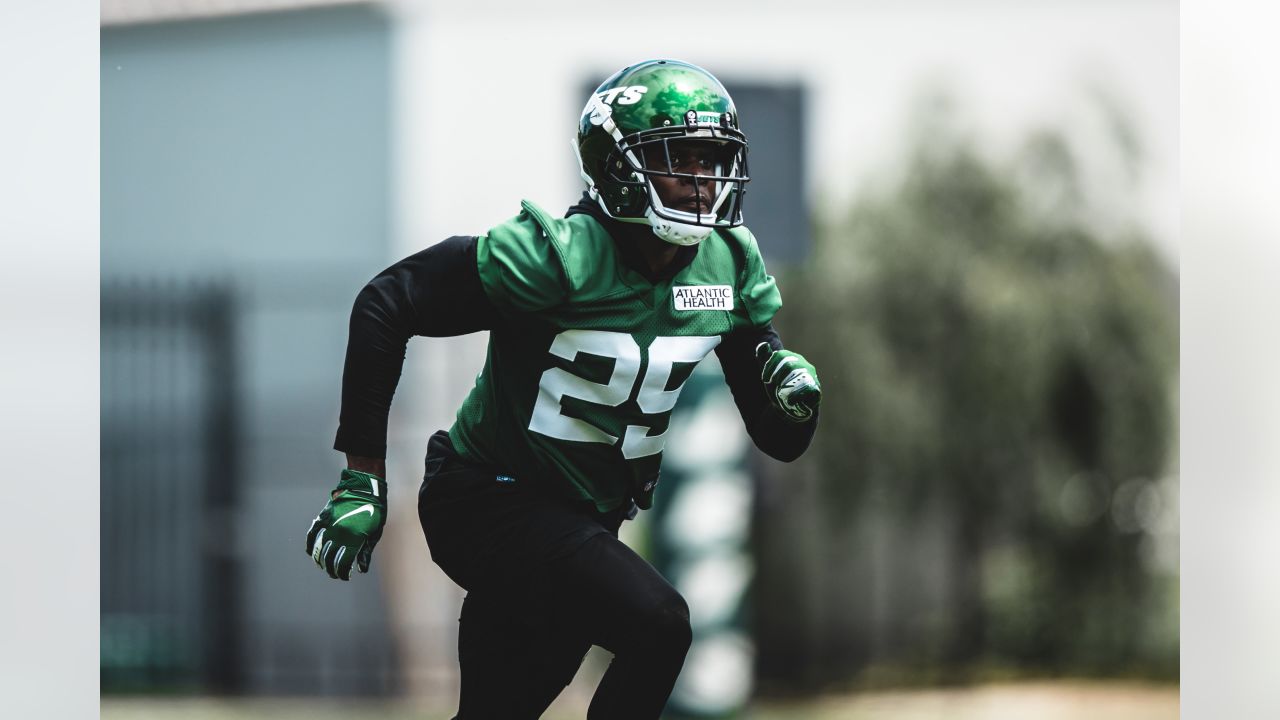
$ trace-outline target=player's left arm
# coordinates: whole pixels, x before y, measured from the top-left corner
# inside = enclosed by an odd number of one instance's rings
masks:
[[[445,337],[494,328],[497,316],[482,290],[476,263],[477,240],[457,235],[392,265],[366,284],[358,294],[352,308],[341,392],[342,402],[334,448],[346,454],[347,466],[306,535],[306,552],[332,577],[347,581],[355,571],[368,572],[373,550],[382,536],[387,507],[386,441],[389,412],[411,336]]]
[[[798,353],[787,351],[770,322],[761,327],[742,328],[727,335],[716,349],[725,377],[748,432],[756,446],[775,459],[786,462],[796,459],[807,450],[817,427],[821,394],[816,369]]]

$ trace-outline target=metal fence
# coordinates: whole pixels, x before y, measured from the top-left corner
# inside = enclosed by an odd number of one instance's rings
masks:
[[[235,304],[226,284],[187,284],[156,282],[116,282],[103,285],[101,297],[101,675],[103,693],[197,690],[227,692],[237,689],[238,571],[235,548],[227,545],[236,497],[237,440],[235,382]]]

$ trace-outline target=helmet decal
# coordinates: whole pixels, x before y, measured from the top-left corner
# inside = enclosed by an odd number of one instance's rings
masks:
[[[612,108],[597,95],[593,95],[589,101],[584,113],[592,125],[601,126],[612,115]]]
[[[610,105],[616,102],[622,105],[629,105],[637,103],[641,100],[641,96],[648,91],[649,87],[642,85],[632,85],[634,86],[618,87],[596,93],[593,97],[597,98],[606,105]]]

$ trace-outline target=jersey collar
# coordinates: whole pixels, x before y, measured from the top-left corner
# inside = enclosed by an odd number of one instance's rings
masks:
[[[627,239],[621,229],[624,223],[607,216],[601,208],[584,192],[580,200],[569,208],[564,217],[580,214],[588,215],[597,221],[608,233],[614,242],[623,265],[653,283],[669,280],[691,264],[698,253],[699,245],[680,246],[672,263],[656,273],[651,270],[634,244]]]

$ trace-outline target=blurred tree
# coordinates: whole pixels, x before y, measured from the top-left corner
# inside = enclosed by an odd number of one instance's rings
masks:
[[[922,109],[904,175],[861,198],[842,219],[820,224],[811,261],[788,278],[784,336],[817,364],[825,387],[822,427],[811,453],[760,487],[753,533],[759,570],[755,598],[761,689],[809,689],[852,680],[861,671],[893,666],[909,673],[883,679],[908,682],[964,680],[979,665],[1104,674],[1146,670],[1176,674],[1176,644],[1149,644],[1160,590],[1144,560],[1142,519],[1148,519],[1174,437],[1172,388],[1176,373],[1176,282],[1137,230],[1096,227],[1078,168],[1078,154],[1061,133],[1033,134],[1011,164],[991,162],[957,128],[945,100],[934,99]],[[1114,150],[1128,167],[1135,166],[1136,134],[1126,130]]]

